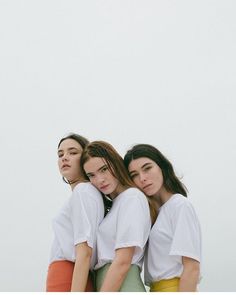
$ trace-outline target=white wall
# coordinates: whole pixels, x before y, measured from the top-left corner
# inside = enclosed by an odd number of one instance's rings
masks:
[[[236,53],[236,20],[235,16],[236,2],[227,0],[172,1],[168,0],[154,1],[127,0],[113,1],[62,1],[0,0],[0,125],[1,151],[0,164],[1,179],[0,194],[1,198],[0,215],[0,291],[44,291],[49,252],[52,239],[51,220],[70,194],[70,190],[62,182],[57,169],[56,147],[60,137],[71,131],[83,134],[91,140],[102,139],[111,142],[122,155],[134,143],[150,143],[158,147],[173,163],[178,174],[189,189],[189,197],[196,207],[202,225],[204,253],[203,278],[200,287],[200,291],[235,291],[234,272],[236,263],[235,242],[235,180],[236,146],[234,127],[236,123],[235,109]]]

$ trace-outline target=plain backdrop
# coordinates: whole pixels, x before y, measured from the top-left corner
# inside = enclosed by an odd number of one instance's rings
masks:
[[[57,144],[61,137],[72,131],[86,136],[91,140],[103,139],[110,142],[123,155],[134,143],[147,143],[155,145],[173,162],[176,172],[189,189],[189,198],[195,207],[202,225],[203,241],[203,273],[199,291],[236,291],[235,283],[236,247],[235,231],[236,217],[236,195],[235,182],[236,148],[235,132],[236,120],[236,16],[236,2],[232,0],[162,0],[74,1],[66,0],[0,0],[0,151],[1,195],[0,218],[0,291],[44,291],[50,249],[53,236],[51,221],[71,193],[69,187],[62,182],[57,166]]]

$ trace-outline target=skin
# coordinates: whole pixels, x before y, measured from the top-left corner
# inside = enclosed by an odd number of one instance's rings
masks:
[[[80,160],[81,154],[83,149],[78,142],[72,139],[65,139],[61,144],[58,149],[58,165],[61,175],[65,177],[68,181],[72,182],[71,189],[73,190],[76,185],[81,182],[85,181],[80,170]],[[75,246],[76,257],[73,275],[72,282],[71,291],[76,292],[85,291],[87,283],[89,272],[89,267],[92,254],[92,249],[88,245],[86,241]]]
[[[152,160],[146,157],[142,157],[131,161],[128,168],[130,175],[137,187],[144,192],[147,196],[155,199],[159,203],[163,204],[170,199],[173,193],[166,190],[163,184],[163,175],[161,170],[159,166]],[[196,291],[200,270],[200,266],[199,262],[191,258],[187,257],[182,257],[183,271],[180,278],[179,291],[182,292],[186,291],[191,292]]]
[[[88,160],[84,165],[84,169],[91,183],[99,190],[113,199],[119,195],[125,189],[119,182],[112,174],[109,170],[105,160],[102,158],[97,157],[93,157]],[[135,249],[135,247],[127,247],[115,250],[115,257],[112,263],[107,272],[100,290],[100,292],[114,292],[119,291],[131,265],[131,264]]]
[[[108,168],[108,166],[104,159],[99,157],[93,157],[88,160],[84,165],[84,169],[90,181],[99,191],[113,199],[125,189],[119,182],[118,179],[113,176]]]

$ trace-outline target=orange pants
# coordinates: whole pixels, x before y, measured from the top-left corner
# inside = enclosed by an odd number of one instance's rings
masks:
[[[46,292],[71,292],[72,276],[73,278],[74,263],[69,261],[64,260],[62,261],[57,261],[53,262],[49,265],[47,278],[46,285]],[[89,275],[85,292],[93,292],[94,290],[93,283],[90,275]]]

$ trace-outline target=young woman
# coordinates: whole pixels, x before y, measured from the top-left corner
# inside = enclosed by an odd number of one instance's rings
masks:
[[[148,201],[146,197],[141,191],[136,188],[130,178],[121,157],[111,145],[102,141],[95,141],[86,146],[81,157],[81,166],[86,176],[96,188],[106,195],[113,199],[113,204],[109,212],[103,220],[99,227],[97,235],[98,262],[95,267],[96,271],[96,282],[97,290],[102,292],[109,291],[123,291],[144,292],[145,288],[140,276],[145,247],[148,237],[151,225]]]
[[[137,144],[125,154],[124,162],[134,183],[145,193],[147,197],[153,200],[153,204],[156,204],[156,208],[159,212],[155,223],[151,229],[145,262],[145,283],[150,286],[150,291],[164,291],[168,292],[179,291],[196,291],[197,285],[199,279],[201,255],[201,231],[198,219],[192,205],[187,198],[186,188],[175,175],[172,165],[155,147],[145,144]]]
[[[58,146],[58,163],[59,169],[64,181],[70,185],[72,190],[72,194],[63,207],[53,222],[53,227],[55,238],[52,246],[46,286],[46,291],[57,292],[82,291],[94,291],[91,277],[88,270],[93,269],[96,262],[96,234],[98,227],[104,216],[104,208],[102,195],[97,189],[84,179],[80,169],[80,157],[83,150],[88,142],[88,140],[81,136],[76,134],[72,134],[61,139]]]

